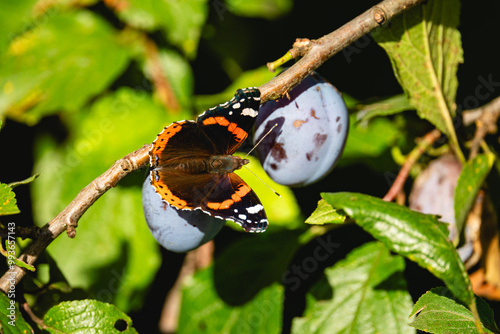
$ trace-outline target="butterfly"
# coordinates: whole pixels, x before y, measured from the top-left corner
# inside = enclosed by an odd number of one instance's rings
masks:
[[[166,203],[180,210],[200,210],[217,218],[232,220],[241,225],[246,232],[264,232],[269,224],[262,204],[250,186],[234,172],[250,162],[232,154],[243,144],[254,124],[260,108],[260,91],[256,88],[238,89],[232,100],[205,111],[199,115],[196,121],[188,120],[175,122],[164,128],[154,141],[149,152],[151,183],[154,189]]]

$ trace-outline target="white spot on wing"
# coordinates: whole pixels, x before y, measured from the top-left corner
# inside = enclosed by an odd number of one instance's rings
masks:
[[[238,109],[241,107],[241,104],[238,102],[234,104],[233,107],[233,108]]]
[[[243,214],[239,214],[238,217],[239,218],[243,220],[244,220],[248,217],[247,216]]]
[[[256,206],[246,208],[246,211],[250,214],[255,214],[263,210],[265,208],[260,204],[259,204],[255,205]]]
[[[241,115],[245,116],[256,117],[258,115],[258,111],[254,109],[250,108],[246,108],[242,110]]]

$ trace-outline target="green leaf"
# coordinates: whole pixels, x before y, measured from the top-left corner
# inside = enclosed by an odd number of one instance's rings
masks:
[[[478,332],[474,320],[472,312],[463,304],[455,300],[449,290],[444,287],[440,287],[432,289],[418,299],[412,311],[409,325],[423,331],[439,334],[473,334]],[[478,306],[478,310],[483,327],[486,333],[500,333],[497,327],[494,319],[493,312],[489,307],[487,303],[480,298],[476,298]]]
[[[248,17],[259,17],[272,20],[285,15],[290,12],[293,6],[293,2],[290,0],[260,0],[252,1],[230,0],[226,0],[225,3],[230,11],[236,15]],[[223,19],[223,6],[219,10],[219,18]]]
[[[12,182],[8,184],[9,187],[14,188],[20,185],[25,185],[30,183],[34,181],[39,175],[40,174],[35,174],[30,177],[25,179],[25,180],[20,181]]]
[[[164,71],[166,78],[171,86],[174,93],[180,104],[186,109],[192,108],[192,96],[194,88],[194,77],[190,65],[186,60],[186,59],[173,50],[163,49],[159,51],[159,61]],[[146,69],[146,75],[151,76],[150,70]]]
[[[281,185],[273,181],[267,174],[262,167],[258,159],[251,156],[245,157],[251,162],[246,166],[249,167],[234,171],[249,184],[255,192],[263,204],[270,223],[267,231],[274,231],[278,229],[285,229],[290,230],[303,226],[303,221],[300,214],[300,208],[293,192],[289,187]],[[281,195],[277,196],[269,187]],[[242,231],[241,227],[237,226],[237,231]],[[241,158],[244,154],[237,153]]]
[[[265,287],[270,285],[274,282],[281,282],[283,275],[286,271],[290,262],[296,251],[302,245],[299,242],[300,231],[284,231],[279,233],[266,233],[257,239],[248,237],[237,240],[225,249],[223,253],[215,259],[213,272],[214,276],[214,285],[220,298],[233,305],[239,305],[252,299],[260,291]],[[242,262],[242,254],[249,250],[252,250],[252,258]],[[273,253],[273,257],[268,255]]]
[[[35,124],[43,116],[63,110],[79,110],[89,98],[101,92],[123,71],[129,60],[129,55],[127,49],[119,45],[115,31],[107,22],[91,12],[82,10],[49,16],[42,24],[18,37],[11,44],[7,53],[0,57],[0,96],[0,115],[6,115],[29,124]]]
[[[372,118],[382,116],[387,116],[402,112],[408,110],[413,109],[412,105],[409,104],[408,100],[404,94],[394,96],[390,97],[376,100],[377,101],[366,102],[355,106],[358,111],[356,114],[357,121],[363,124],[367,124]]]
[[[7,215],[11,215],[20,213],[15,196],[15,194],[10,186],[6,184],[0,183],[0,216]]]
[[[208,15],[208,5],[207,0],[193,0],[189,1],[167,0],[162,1],[152,0],[129,0],[124,8],[117,12],[118,16],[132,26],[150,31],[161,28],[170,42],[181,48],[186,55],[191,58],[195,57],[202,28]]]
[[[447,237],[448,232],[445,224],[439,222],[435,216],[423,214],[393,203],[386,202],[380,199],[366,195],[354,193],[338,193],[330,194],[326,193],[322,195],[326,202],[335,208],[342,209],[346,214],[354,219],[356,223],[395,252],[408,258],[429,271],[444,282],[458,299],[468,304],[472,303],[473,295],[468,275],[454,247]]]
[[[7,261],[9,268],[12,268],[14,264],[22,268],[24,268],[35,273],[36,269],[34,266],[28,264],[23,261],[18,259],[15,255],[14,253],[9,254],[9,251],[14,252],[16,247],[15,242],[15,241],[7,239],[5,239],[5,250],[1,244],[0,248],[0,254],[1,254],[7,258]],[[7,229],[10,233],[14,232],[15,226],[14,227],[8,226]]]
[[[48,326],[47,331],[58,334],[61,333],[138,333],[132,326],[132,320],[128,316],[113,305],[104,303],[94,300],[78,300],[80,301],[63,302],[51,308],[44,316],[44,323]]]
[[[76,239],[59,236],[47,250],[57,263],[64,263],[61,269],[71,286],[87,289],[91,295],[100,300],[113,303],[126,312],[142,307],[142,299],[155,274],[160,262],[159,249],[146,224],[143,214],[141,188],[145,175],[143,170],[129,175],[116,187],[111,189],[91,206],[79,222]],[[104,97],[94,103],[88,112],[76,115],[68,125],[72,130],[72,139],[63,145],[53,143],[47,138],[37,139],[37,157],[34,169],[42,175],[32,186],[34,217],[39,226],[53,218],[71,202],[80,190],[111,166],[114,162],[145,144],[153,141],[160,130],[175,119],[166,115],[162,107],[154,103],[149,95],[127,88],[122,88],[112,95]],[[186,112],[174,117],[186,118]]]
[[[401,132],[396,123],[386,118],[377,118],[370,121],[367,126],[356,121],[356,116],[352,115],[350,117],[349,133],[342,157],[339,162],[339,166],[341,166],[358,161],[369,164],[375,168],[384,168],[384,163],[387,163],[387,159],[383,154],[389,154],[391,148],[397,143],[398,139],[402,137]],[[375,158],[381,158],[378,160]]]
[[[467,217],[472,207],[478,192],[489,173],[493,165],[495,159],[495,155],[491,153],[477,155],[474,159],[470,160],[464,165],[461,173],[458,179],[454,197],[454,205],[455,219],[457,231],[457,239],[454,243],[458,243],[458,239],[462,233]]]
[[[305,223],[315,225],[320,225],[333,223],[336,224],[341,224],[345,222],[346,216],[341,213],[337,210],[333,209],[331,205],[329,205],[323,198],[318,203],[318,205],[314,212],[306,219]]]
[[[0,22],[3,22],[0,26],[0,54],[4,52],[10,42],[16,35],[19,31],[27,28],[32,24],[36,22],[32,14],[32,9],[37,1],[35,0],[18,0],[16,1],[0,1]]]
[[[321,281],[313,287],[313,295],[309,295],[304,317],[293,320],[292,333],[360,333],[364,334],[377,333],[391,334],[396,333],[415,333],[414,329],[406,325],[407,316],[412,304],[412,300],[406,289],[406,283],[403,276],[403,271],[405,266],[403,258],[399,256],[392,256],[387,248],[380,243],[372,242],[360,247],[350,253],[347,258],[339,262],[334,266],[325,270],[327,282]]]
[[[7,291],[11,298],[7,295],[0,293],[0,332],[4,334],[19,334],[32,333],[32,329],[30,325],[26,322],[19,310],[19,304],[15,302],[15,291]]]
[[[424,4],[416,6],[395,17],[388,25],[380,28],[372,35],[379,44],[389,55],[395,74],[410,102],[417,110],[419,116],[426,119],[447,135],[455,137],[452,118],[455,114],[456,108],[455,100],[458,83],[456,75],[458,65],[463,62],[463,53],[460,33],[457,28],[459,23],[460,7],[460,0],[430,0]]]
[[[242,305],[235,306],[226,304],[218,295],[213,285],[212,278],[213,273],[211,267],[197,273],[184,284],[182,291],[182,301],[180,313],[178,330],[178,334],[189,333],[259,333],[266,334],[281,333],[284,291],[282,286],[277,283],[261,290],[253,299]],[[256,277],[246,277],[245,281],[250,281]]]

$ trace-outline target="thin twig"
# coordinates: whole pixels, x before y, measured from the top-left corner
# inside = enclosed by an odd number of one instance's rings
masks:
[[[260,87],[262,102],[276,99],[299,83],[304,78],[335,54],[375,28],[390,20],[396,15],[424,0],[384,0],[335,31],[316,40],[311,40],[311,46],[299,61],[280,75]],[[149,160],[148,151],[150,145],[145,145],[140,149],[117,161],[110,169],[86,186],[65,209],[50,222],[41,228],[39,236],[33,241],[19,258],[27,264],[33,264],[38,257],[53,240],[66,230],[69,237],[74,237],[76,233],[75,228],[80,218],[85,212],[104,192],[113,187],[126,175],[131,172],[146,166]],[[13,270],[9,271],[0,278],[0,290],[8,291],[11,283],[10,279],[14,278],[16,286],[26,273],[24,269],[14,266]]]
[[[45,329],[49,328],[44,322],[43,320],[36,316],[32,310],[27,302],[22,303],[22,305],[25,312],[28,314],[32,321],[36,323],[41,329]]]
[[[424,152],[441,136],[441,131],[435,129],[423,136],[419,141],[418,145],[408,154],[407,158],[401,168],[401,169],[391,187],[382,200],[391,202],[401,190],[403,187],[412,167]]]
[[[149,38],[144,33],[143,37],[146,59],[150,74],[159,97],[164,106],[168,109],[175,112],[179,111],[180,107],[172,88],[165,74],[165,70],[161,64],[158,48],[154,41]]]
[[[476,131],[471,144],[471,148],[470,157],[472,158],[476,156],[484,138],[487,134],[493,134],[497,132],[497,128],[496,124],[498,119],[500,116],[500,97],[497,97],[485,105],[475,109],[464,111],[463,116],[463,121],[466,126],[476,122]]]

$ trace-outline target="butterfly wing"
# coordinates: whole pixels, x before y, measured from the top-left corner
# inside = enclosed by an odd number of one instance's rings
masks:
[[[199,128],[194,121],[187,120],[173,123],[164,129],[157,137],[150,152],[150,163],[153,168],[160,166],[171,166],[179,163],[179,161],[195,156],[203,157],[207,157],[216,153],[216,150],[209,139]]]
[[[202,209],[214,216],[224,219],[230,219],[241,225],[246,232],[264,232],[269,224],[263,206],[255,193],[239,176],[234,173],[225,173],[223,174],[215,174],[216,178],[214,178],[210,184],[211,190],[206,192],[202,205]]]
[[[256,88],[247,88],[245,89],[239,89],[233,98],[229,101],[216,107],[210,109],[201,114],[197,120],[198,125],[211,141],[219,152],[217,154],[230,154],[234,153],[247,137],[255,122],[260,106],[260,91]]]
[[[200,207],[202,199],[193,192],[193,187],[199,184],[210,182],[210,174],[195,174],[187,173],[177,166],[188,163],[192,157],[208,157],[214,153],[215,149],[204,133],[200,130],[195,122],[191,121],[182,121],[173,123],[164,129],[156,138],[150,151],[151,178],[151,182],[156,192],[160,194],[164,200],[173,206],[179,209],[193,209]]]

